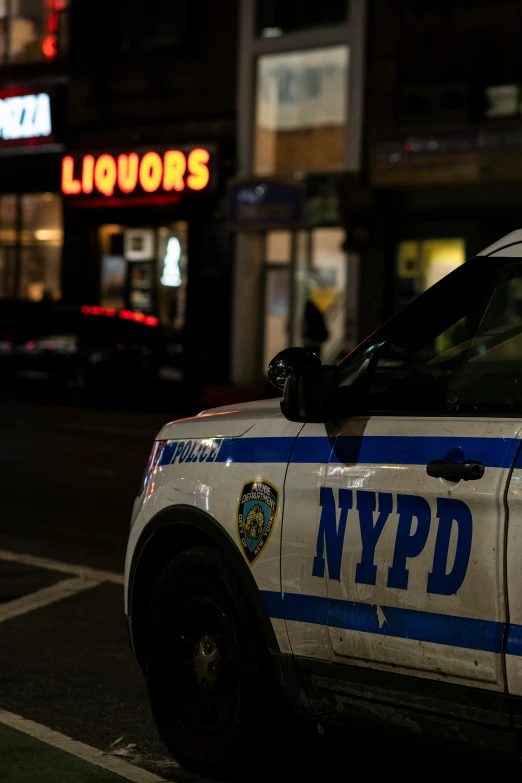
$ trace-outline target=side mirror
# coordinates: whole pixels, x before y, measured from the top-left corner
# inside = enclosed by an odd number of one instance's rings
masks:
[[[286,380],[294,373],[301,373],[305,368],[321,366],[321,362],[318,356],[311,350],[300,347],[291,347],[284,350],[277,354],[270,363],[268,369],[268,378],[272,385],[279,389],[284,389]]]
[[[338,367],[322,365],[318,356],[311,350],[298,347],[282,350],[271,362],[268,369],[269,380],[276,388],[284,389],[281,404],[282,413],[289,421],[323,423],[334,418],[335,405],[338,387]]]
[[[281,406],[282,413],[288,420],[297,422],[324,423],[335,418],[338,387],[338,372],[336,366],[315,366],[305,368],[299,373],[292,373],[286,381]]]

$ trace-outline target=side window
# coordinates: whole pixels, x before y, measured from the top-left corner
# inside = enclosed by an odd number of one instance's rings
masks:
[[[371,412],[421,413],[442,412],[453,408],[455,393],[448,394],[453,380],[465,362],[473,345],[493,288],[491,262],[478,258],[461,267],[431,288],[409,306],[392,322],[385,342],[377,352],[367,379],[367,400]]]
[[[494,291],[474,338],[466,351],[465,360],[449,384],[448,395],[449,401],[463,410],[514,413],[522,410],[522,263],[514,263],[504,268],[497,279]]]

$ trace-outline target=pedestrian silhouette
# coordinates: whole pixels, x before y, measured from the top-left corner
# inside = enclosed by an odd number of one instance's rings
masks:
[[[304,347],[313,351],[320,357],[322,344],[327,340],[329,335],[323,314],[315,304],[309,298],[305,306],[302,331],[302,335]]]

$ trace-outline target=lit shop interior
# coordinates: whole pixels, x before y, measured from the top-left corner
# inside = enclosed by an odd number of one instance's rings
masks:
[[[185,320],[188,273],[187,238],[188,224],[180,221],[156,227],[144,228],[132,228],[111,224],[100,226],[99,233],[101,256],[100,291],[99,301],[102,307],[131,310],[146,314],[155,314],[162,323],[177,329],[183,328]]]

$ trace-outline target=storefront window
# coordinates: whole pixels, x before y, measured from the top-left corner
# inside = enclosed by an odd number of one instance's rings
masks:
[[[465,262],[466,258],[464,238],[449,239],[407,240],[399,243],[397,257],[398,303],[400,308],[404,307],[413,299]]]
[[[6,195],[0,197],[0,296],[38,301],[45,299],[59,300],[61,295],[61,259],[63,236],[61,197],[55,194],[45,193],[41,194]]]
[[[346,23],[348,14],[348,5],[347,0],[323,0],[319,2],[312,0],[257,0],[256,32],[259,36],[272,37],[304,29],[324,27]]]
[[[127,309],[157,316],[161,323],[181,331],[185,323],[188,276],[188,225],[184,222],[177,222],[160,227],[130,228],[116,224],[100,226],[100,240],[102,256],[100,304],[104,307]]]
[[[151,315],[156,313],[156,273],[157,263],[156,232],[154,228],[127,228],[124,233],[124,257],[127,267],[127,307],[132,310]]]
[[[124,228],[117,224],[107,224],[100,227],[99,233],[101,252],[101,280],[100,303],[103,307],[125,309],[126,281],[126,267],[123,249]]]
[[[70,0],[0,0],[0,62],[28,62],[54,59],[58,55],[64,55],[67,42],[67,11]]]
[[[313,172],[342,170],[344,166],[347,107],[347,87],[349,52],[346,45],[262,56],[258,59],[254,172],[263,175],[300,171]]]
[[[21,197],[21,228],[20,235],[21,254],[19,295],[23,298],[38,301],[44,299],[58,300],[61,295],[61,257],[63,237],[61,198],[56,194],[47,193],[43,194],[26,194]]]
[[[177,330],[182,330],[185,324],[188,275],[188,225],[183,222],[177,222],[168,227],[160,227],[158,234],[158,275],[159,279],[158,316],[161,322],[170,326]]]
[[[0,297],[15,297],[15,266],[16,232],[17,197],[13,195],[0,196]]]

